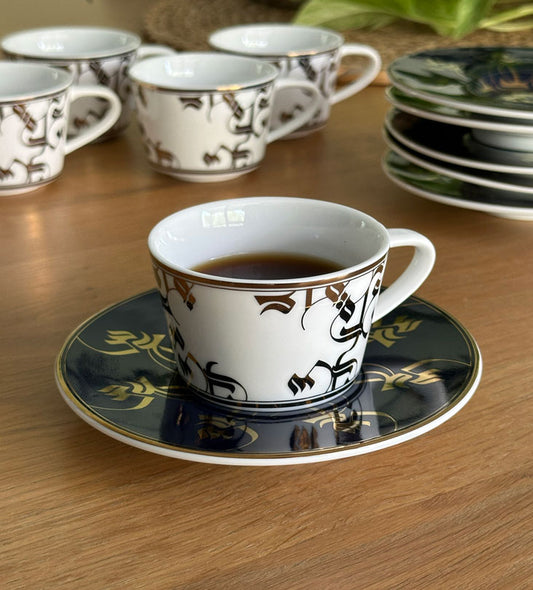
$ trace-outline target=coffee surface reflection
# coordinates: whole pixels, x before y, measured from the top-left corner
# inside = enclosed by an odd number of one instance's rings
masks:
[[[194,267],[195,271],[220,277],[240,279],[278,280],[308,277],[326,274],[340,270],[343,266],[331,260],[300,254],[264,252],[262,253],[250,253],[233,255],[210,260]]]

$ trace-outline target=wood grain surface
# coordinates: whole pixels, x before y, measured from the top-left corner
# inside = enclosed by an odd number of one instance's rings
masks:
[[[122,138],[85,147],[67,157],[62,177],[50,185],[26,196],[1,197],[0,270],[2,279],[1,390],[0,586],[11,589],[227,589],[252,587],[260,589],[531,589],[533,570],[532,428],[533,350],[532,343],[533,225],[430,202],[395,187],[381,172],[381,127],[387,107],[382,87],[372,87],[334,107],[328,127],[310,137],[271,144],[261,168],[239,179],[219,184],[190,184],[150,171],[134,124]],[[336,201],[368,212],[389,227],[409,227],[427,235],[437,247],[436,269],[416,294],[447,310],[469,329],[479,344],[485,365],[481,382],[472,400],[450,421],[414,440],[374,453],[322,463],[272,467],[233,467],[187,462],[141,451],[100,434],[74,415],[60,397],[54,379],[54,360],[68,334],[90,315],[111,304],[155,286],[146,245],[149,229],[161,218],[180,208],[207,201],[251,195],[293,195]],[[394,252],[388,268],[391,279],[404,262],[404,254]]]

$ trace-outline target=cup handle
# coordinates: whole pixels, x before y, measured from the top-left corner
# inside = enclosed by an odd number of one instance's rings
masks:
[[[330,104],[335,104],[355,94],[370,84],[376,77],[380,73],[382,62],[380,55],[375,49],[367,45],[350,43],[341,46],[340,55],[341,61],[345,56],[352,55],[368,57],[369,63],[357,79],[337,90],[330,98]]]
[[[154,44],[142,44],[137,50],[136,56],[137,60],[141,60],[150,57],[170,55],[174,55],[178,52],[166,45]]]
[[[321,97],[320,93],[313,83],[305,81],[287,79],[283,78],[276,81],[275,88],[276,93],[281,90],[287,88],[296,88],[308,90],[312,93],[311,102],[307,105],[306,109],[293,118],[279,126],[278,128],[271,130],[267,136],[267,144],[277,140],[297,130],[307,123],[314,115],[319,105],[319,101]]]
[[[120,116],[121,112],[121,102],[117,95],[111,90],[105,87],[96,85],[89,85],[85,86],[74,86],[70,88],[69,103],[81,98],[90,97],[95,97],[102,98],[108,101],[110,106],[101,120],[92,125],[77,136],[66,140],[64,153],[68,154],[93,141],[102,135],[113,126]]]
[[[435,248],[429,239],[415,231],[404,229],[387,229],[390,240],[390,248],[398,247],[411,246],[416,249],[410,263],[400,276],[387,288],[379,296],[372,321],[378,320],[398,306],[414,292],[425,280],[431,271],[435,261]]]

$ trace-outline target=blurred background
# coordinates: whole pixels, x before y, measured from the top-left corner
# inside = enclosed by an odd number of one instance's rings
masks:
[[[118,27],[141,33],[144,14],[157,0],[15,0],[15,1],[7,0],[3,3],[0,24],[0,36],[21,29],[60,25],[92,25]]]
[[[108,26],[137,32],[146,42],[165,44],[179,50],[199,51],[208,49],[207,38],[209,33],[221,27],[254,22],[290,22],[332,28],[341,32],[347,42],[356,42],[371,45],[380,53],[383,63],[382,76],[378,76],[377,83],[387,83],[386,69],[394,59],[407,53],[440,47],[475,46],[531,46],[533,42],[533,3],[516,0],[435,0],[431,2],[414,2],[407,0],[141,0],[4,0],[0,22],[0,37],[18,30],[49,26],[72,25]]]

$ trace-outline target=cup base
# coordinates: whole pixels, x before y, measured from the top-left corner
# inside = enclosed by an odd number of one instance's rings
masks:
[[[204,172],[186,171],[180,171],[175,169],[158,166],[152,164],[152,168],[158,172],[165,174],[182,181],[200,183],[222,182],[235,179],[258,168],[258,164],[248,167],[244,167],[227,171],[219,171],[215,172],[209,171]]]
[[[332,392],[309,399],[302,400],[271,402],[264,403],[226,399],[222,399],[199,390],[188,384],[186,385],[194,395],[206,402],[234,413],[248,413],[277,414],[298,413],[304,410],[312,408],[326,407],[333,403],[336,403],[345,396],[354,397],[355,392],[360,385],[353,381]]]
[[[7,196],[5,197],[20,195],[35,191],[44,187],[52,182],[56,178],[51,178],[41,183],[29,185],[20,185],[16,187],[10,188],[0,188],[0,197]]]
[[[303,138],[313,134],[321,130],[326,126],[326,121],[321,123],[313,126],[306,126],[300,129],[295,131],[284,137],[280,138],[282,141]]]

